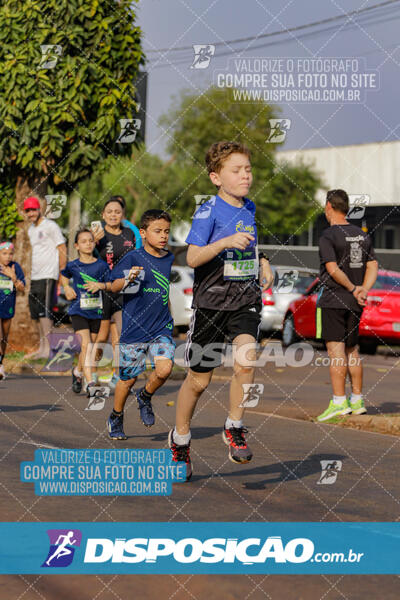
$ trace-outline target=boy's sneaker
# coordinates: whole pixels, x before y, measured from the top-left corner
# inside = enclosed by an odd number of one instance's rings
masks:
[[[6,378],[6,374],[4,368],[4,367],[1,363],[0,368],[0,380],[4,380]]]
[[[82,376],[79,377],[75,375],[74,370],[72,370],[72,389],[74,393],[79,394],[81,393],[82,389]]]
[[[153,426],[155,422],[155,419],[152,407],[151,400],[142,397],[141,393],[144,388],[136,392],[136,397],[138,404],[138,408],[140,411],[140,416],[144,425],[147,427]]]
[[[328,408],[320,415],[315,419],[319,422],[321,422],[329,420],[336,416],[344,415],[348,414],[352,412],[352,410],[349,405],[347,398],[343,403],[339,405],[334,403],[332,398],[329,404]]]
[[[174,429],[169,431],[168,440],[168,444],[172,452],[172,460],[175,462],[186,462],[186,481],[189,481],[192,476],[193,471],[190,456],[190,440],[188,445],[179,445],[174,442],[173,435]]]
[[[349,398],[349,404],[351,411],[354,415],[359,415],[367,413],[367,409],[365,407],[364,402],[362,398],[356,402],[351,403],[351,398]]]
[[[123,414],[119,415],[114,415],[111,413],[107,421],[107,427],[110,439],[121,440],[126,440],[127,438],[124,432],[123,427]]]
[[[229,446],[229,459],[235,463],[246,463],[250,461],[253,455],[252,452],[247,444],[244,434],[249,431],[243,427],[238,428],[232,427],[228,429],[224,427],[222,437],[225,444]]]

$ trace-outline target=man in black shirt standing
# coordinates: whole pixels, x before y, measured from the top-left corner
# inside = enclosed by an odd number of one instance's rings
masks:
[[[349,199],[345,190],[330,190],[327,194],[325,214],[330,226],[323,232],[319,243],[320,265],[320,279],[323,286],[317,301],[316,320],[316,337],[325,340],[330,361],[330,374],[333,391],[333,397],[327,409],[317,417],[317,421],[326,421],[335,416],[351,413],[362,414],[366,412],[362,395],[362,367],[357,348],[359,324],[368,293],[376,281],[378,266],[369,236],[360,228],[348,222],[346,218],[349,208]],[[351,380],[352,394],[348,400],[345,394],[345,387],[347,372]]]

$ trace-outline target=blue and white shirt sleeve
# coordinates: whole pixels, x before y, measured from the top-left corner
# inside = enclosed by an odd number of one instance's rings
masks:
[[[215,202],[208,201],[198,207],[193,217],[191,229],[185,241],[188,244],[192,244],[198,246],[206,246],[211,238],[215,224],[214,207]]]

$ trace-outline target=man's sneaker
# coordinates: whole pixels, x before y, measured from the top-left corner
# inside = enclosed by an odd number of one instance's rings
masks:
[[[81,393],[82,389],[82,376],[79,377],[75,375],[74,370],[73,368],[72,373],[72,389],[74,393],[79,394]]]
[[[0,380],[4,380],[6,378],[6,374],[4,368],[4,367],[1,363],[0,368]]]
[[[365,407],[364,402],[362,398],[358,401],[352,403],[350,397],[349,400],[349,405],[352,413],[356,415],[359,415],[367,413],[367,409]]]
[[[335,417],[335,416],[339,416],[348,414],[352,412],[352,410],[349,405],[347,398],[343,403],[339,405],[334,403],[332,398],[329,404],[328,408],[320,415],[315,419],[319,422],[321,422],[329,420]]]
[[[153,426],[155,422],[155,419],[152,407],[151,400],[141,397],[141,393],[144,388],[136,392],[136,397],[138,404],[138,408],[140,411],[140,416],[144,425],[147,427]]]
[[[229,446],[229,459],[235,463],[246,463],[250,461],[253,455],[252,452],[247,444],[244,434],[249,431],[243,427],[238,428],[232,427],[228,429],[224,427],[222,437],[225,444]]]
[[[175,462],[186,462],[186,481],[189,481],[192,476],[193,471],[190,456],[190,440],[188,445],[179,445],[174,442],[173,435],[174,429],[169,431],[168,440],[168,444],[172,452],[172,460]]]
[[[126,440],[127,438],[124,432],[123,427],[123,414],[119,415],[114,415],[111,413],[107,421],[107,427],[110,439],[121,440]]]

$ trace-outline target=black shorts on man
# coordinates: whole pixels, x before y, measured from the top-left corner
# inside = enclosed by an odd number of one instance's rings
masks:
[[[40,280],[31,280],[29,299],[29,307],[32,320],[37,320],[41,318],[48,318],[53,319],[53,306],[55,305],[56,299],[55,292],[56,280],[52,279],[44,279]]]

